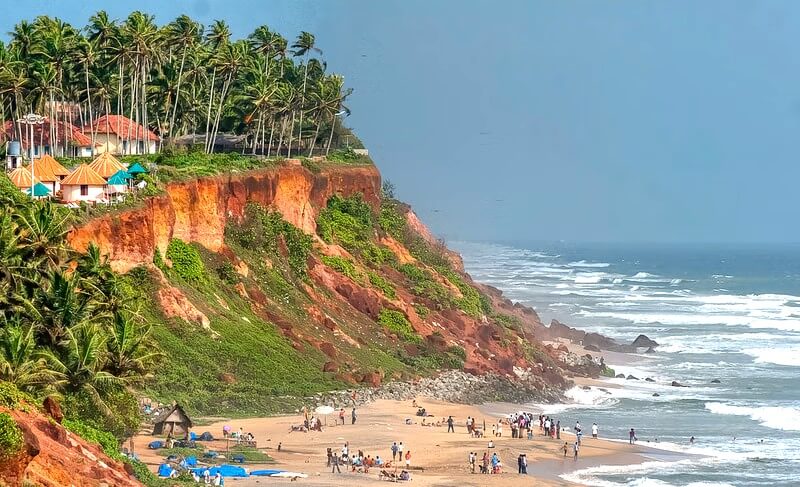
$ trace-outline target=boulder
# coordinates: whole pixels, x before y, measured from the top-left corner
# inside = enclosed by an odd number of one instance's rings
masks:
[[[49,396],[44,399],[43,406],[44,412],[56,422],[56,423],[61,424],[64,416],[59,404],[53,396]]]
[[[671,386],[676,387],[689,387],[687,386],[682,384],[676,381],[672,381],[671,384]]]
[[[648,348],[657,347],[659,344],[645,335],[641,334],[632,342],[631,346],[638,348]]]
[[[655,380],[649,377],[648,377],[644,379],[646,380],[644,381],[651,382],[655,382]]]
[[[652,396],[655,397],[660,397],[660,394],[658,393],[653,393]]]
[[[712,382],[711,383],[715,384],[719,384],[721,383],[720,379],[714,379],[710,381]]]
[[[590,345],[585,345],[584,348],[585,350],[595,352],[599,352],[601,351],[596,345],[588,344]]]
[[[639,380],[638,378],[632,375],[629,375],[625,378],[628,380]]]
[[[328,361],[324,364],[323,368],[323,372],[331,372],[333,373],[338,372],[339,368],[338,364],[335,363],[337,362],[332,361]]]
[[[655,353],[655,349],[651,346],[644,352],[648,354]]]
[[[614,377],[616,378],[620,378],[624,379],[627,377],[623,374],[618,374]]]

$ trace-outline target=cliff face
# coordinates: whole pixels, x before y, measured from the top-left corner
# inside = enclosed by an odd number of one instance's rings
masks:
[[[154,333],[167,359],[148,391],[164,402],[175,400],[205,414],[262,414],[293,406],[280,396],[301,396],[354,384],[379,385],[382,381],[413,378],[445,369],[459,369],[478,374],[489,372],[528,379],[538,388],[564,387],[566,374],[596,374],[599,369],[590,363],[576,367],[562,359],[563,351],[546,348],[540,341],[550,337],[534,311],[503,298],[501,291],[475,283],[464,271],[460,257],[438,241],[406,204],[380,198],[381,178],[375,166],[327,165],[316,175],[302,167],[292,165],[170,184],[163,195],[149,199],[141,207],[97,218],[72,231],[69,240],[74,249],[84,250],[94,241],[109,258],[114,270],[124,272],[143,265],[148,271],[132,273],[145,304],[144,314],[154,325]],[[152,261],[157,248],[163,257],[172,238],[204,247],[197,255],[205,275],[198,281],[186,280],[167,258],[159,268]]]
[[[225,226],[228,221],[240,219],[248,202],[254,202],[277,209],[287,221],[307,233],[315,233],[317,213],[334,194],[346,196],[360,192],[367,202],[377,207],[379,203],[381,182],[380,174],[374,166],[342,167],[324,169],[318,174],[313,174],[298,164],[168,184],[165,194],[145,201],[143,207],[97,218],[71,232],[69,242],[77,251],[84,251],[92,241],[108,256],[115,271],[126,272],[135,266],[152,263],[156,247],[164,255],[171,238],[197,243],[212,251],[218,251],[223,247]]]

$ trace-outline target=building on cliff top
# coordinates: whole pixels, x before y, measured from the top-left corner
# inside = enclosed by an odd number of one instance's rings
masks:
[[[91,138],[86,135],[77,127],[69,123],[61,122],[52,123],[49,119],[45,118],[44,123],[34,126],[32,142],[34,151],[34,157],[38,158],[45,154],[52,154],[58,156],[91,157]],[[5,122],[0,133],[0,140],[7,141],[21,140],[22,152],[27,156],[30,146],[28,130],[24,129],[20,133],[19,128],[12,120]],[[57,131],[55,148],[51,140],[51,123],[54,134]],[[66,140],[69,147],[66,153],[64,146]]]
[[[97,152],[108,152],[118,155],[143,154],[157,153],[157,144],[160,140],[159,136],[141,125],[122,115],[104,115],[95,120],[93,126],[87,125],[83,127],[83,133],[90,138],[93,129],[97,146]]]

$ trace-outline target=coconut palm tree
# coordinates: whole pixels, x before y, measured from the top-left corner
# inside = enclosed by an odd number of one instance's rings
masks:
[[[311,52],[315,52],[321,56],[322,51],[315,46],[315,36],[309,32],[303,31],[297,38],[295,42],[292,46],[294,56],[304,56],[305,64],[303,80],[299,106],[300,116],[299,124],[300,128],[299,140],[302,141],[303,120],[305,105],[306,88],[309,68],[308,57]],[[290,132],[290,146],[292,136]]]
[[[138,382],[147,378],[152,364],[161,354],[153,349],[151,341],[151,327],[147,325],[138,325],[128,312],[116,312],[113,317],[112,322],[108,329],[108,338],[106,342],[107,350],[107,357],[105,368],[113,375],[129,382],[133,381]]]
[[[200,42],[203,29],[202,25],[194,21],[186,15],[180,15],[168,28],[167,40],[172,44],[183,45],[180,67],[178,75],[176,93],[167,135],[171,138],[174,125],[180,96],[181,86],[187,54],[189,50],[194,49],[196,45]]]
[[[50,390],[59,383],[63,376],[50,368],[47,358],[47,354],[42,353],[36,341],[33,327],[21,325],[17,322],[13,323],[0,319],[0,381],[8,381],[24,392],[37,393]]]

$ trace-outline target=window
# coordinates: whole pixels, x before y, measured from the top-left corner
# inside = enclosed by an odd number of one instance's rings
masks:
[[[80,195],[83,196],[88,196],[88,185],[81,185],[80,188]]]

